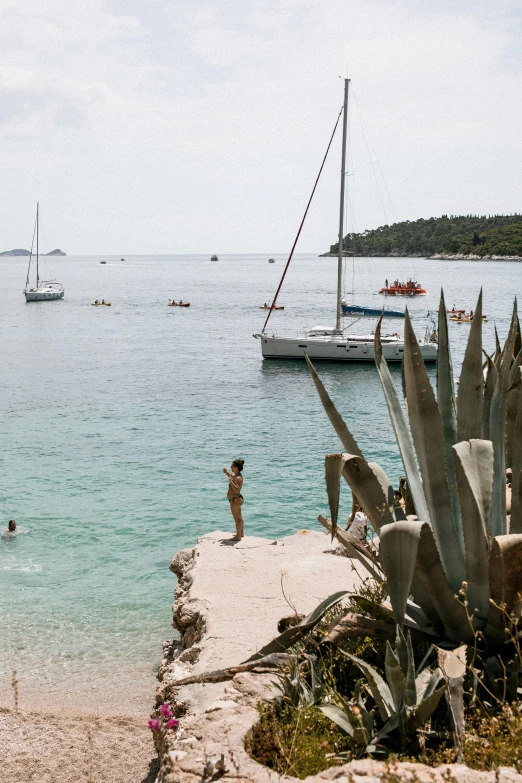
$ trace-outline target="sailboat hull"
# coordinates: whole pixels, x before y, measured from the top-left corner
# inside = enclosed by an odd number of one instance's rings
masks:
[[[259,335],[263,359],[304,359],[306,354],[311,360],[319,360],[342,362],[375,362],[374,345],[372,340],[358,340],[343,337],[339,337],[333,340],[328,338],[287,338],[264,335]],[[383,355],[387,362],[401,362],[404,354],[404,344],[401,340],[382,344]],[[436,362],[438,350],[437,343],[428,343],[421,341],[419,345],[421,353],[425,362]]]
[[[45,290],[28,290],[24,291],[26,302],[43,301],[63,299],[64,295],[64,290],[51,290],[47,289]]]

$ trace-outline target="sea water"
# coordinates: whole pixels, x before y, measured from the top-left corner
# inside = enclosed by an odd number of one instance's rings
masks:
[[[27,259],[5,258],[0,263],[3,297],[0,319],[2,336],[0,490],[0,516],[2,529],[12,517],[18,522],[18,536],[0,541],[0,678],[4,688],[15,666],[22,686],[51,693],[64,688],[104,690],[115,680],[153,692],[153,675],[161,657],[161,642],[170,636],[171,606],[176,579],[167,567],[174,553],[210,530],[233,531],[222,468],[238,457],[244,458],[245,533],[274,538],[305,528],[319,529],[317,514],[328,512],[324,481],[324,454],[341,449],[303,362],[262,361],[257,333],[267,314],[258,307],[273,297],[286,258],[278,254],[274,265],[263,255],[221,256],[218,264],[196,255],[111,258],[65,257],[44,261],[66,289],[63,301],[25,304],[23,293]],[[355,287],[354,302],[379,307],[382,301],[375,293],[388,280],[415,276],[430,295],[406,301],[388,298],[387,305],[409,304],[419,337],[437,309],[439,286],[444,285],[448,306],[474,308],[480,286],[484,285],[485,348],[494,350],[494,323],[503,338],[507,332],[513,296],[522,294],[520,265],[507,262],[455,262],[392,258],[347,260],[346,289]],[[368,459],[378,461],[396,483],[402,471],[376,370],[372,365],[321,364],[318,371]],[[286,310],[272,314],[270,325],[281,334],[292,334],[318,323],[332,325],[335,309],[336,260],[301,254],[292,263],[279,300]],[[449,324],[457,378],[470,325]],[[343,516],[351,512],[348,489],[340,495]],[[171,299],[190,301],[190,309],[167,307]],[[91,307],[95,298],[113,302],[111,307]],[[400,388],[400,367],[391,370]],[[393,321],[387,324],[392,332],[403,326]]]

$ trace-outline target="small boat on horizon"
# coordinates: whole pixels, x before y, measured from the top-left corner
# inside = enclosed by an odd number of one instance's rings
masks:
[[[215,262],[219,261],[219,260],[218,256],[214,254],[215,255],[212,255],[210,260],[213,262]]]
[[[105,265],[107,262],[105,260],[101,260],[100,263],[101,265]]]
[[[35,287],[29,288],[29,282],[33,253],[33,245],[31,247],[25,288],[23,292],[25,296],[26,302],[56,300],[64,298],[64,289],[63,285],[55,281],[45,281],[40,279],[39,272],[39,203],[37,203],[35,231],[36,235],[36,283]],[[33,235],[33,242],[34,244],[34,233]]]
[[[181,300],[177,302],[173,300],[171,302],[169,299],[169,303],[168,306],[171,307],[175,307],[173,306],[180,307],[190,307],[190,302],[184,302]]]
[[[259,309],[265,310],[269,310],[271,309],[271,305],[266,303],[264,303],[264,305],[259,307]],[[283,306],[275,306],[274,305],[273,310],[283,310],[286,308]]]
[[[273,258],[269,258],[268,263],[272,264],[275,263],[275,259]]]
[[[95,307],[104,306],[112,306],[112,304],[111,302],[107,302],[104,300],[100,301],[96,300],[92,303],[92,306],[97,306]]]

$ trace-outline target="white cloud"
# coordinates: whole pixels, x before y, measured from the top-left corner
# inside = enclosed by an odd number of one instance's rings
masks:
[[[176,0],[133,0],[125,3],[91,0],[82,5],[56,0],[3,3],[0,21],[0,159],[9,198],[0,205],[0,246],[23,246],[36,198],[44,202],[50,244],[63,246],[68,252],[103,252],[274,251],[289,248],[342,100],[341,76],[348,64],[357,105],[362,111],[401,220],[450,212],[491,212],[521,210],[518,128],[521,124],[520,15],[515,2],[483,3],[410,0],[242,0]],[[357,227],[362,229],[394,219],[391,207],[383,214],[354,102],[352,138]],[[300,247],[321,250],[336,239],[338,149],[327,165]],[[78,233],[77,218],[82,212],[82,232]]]

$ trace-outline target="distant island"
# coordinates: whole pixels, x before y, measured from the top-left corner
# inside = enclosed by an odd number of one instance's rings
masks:
[[[472,215],[462,216],[444,215],[438,218],[420,219],[416,221],[406,221],[384,226],[361,233],[348,233],[343,240],[343,255],[417,257],[490,259],[511,259],[522,260],[522,214],[482,216]],[[338,242],[330,247],[330,251],[324,256],[338,256]]]
[[[30,255],[30,251],[26,249],[13,249],[11,250],[0,252],[0,256],[17,256],[17,257]],[[47,256],[66,256],[66,253],[59,249],[55,249],[50,252],[45,254],[40,254]]]

